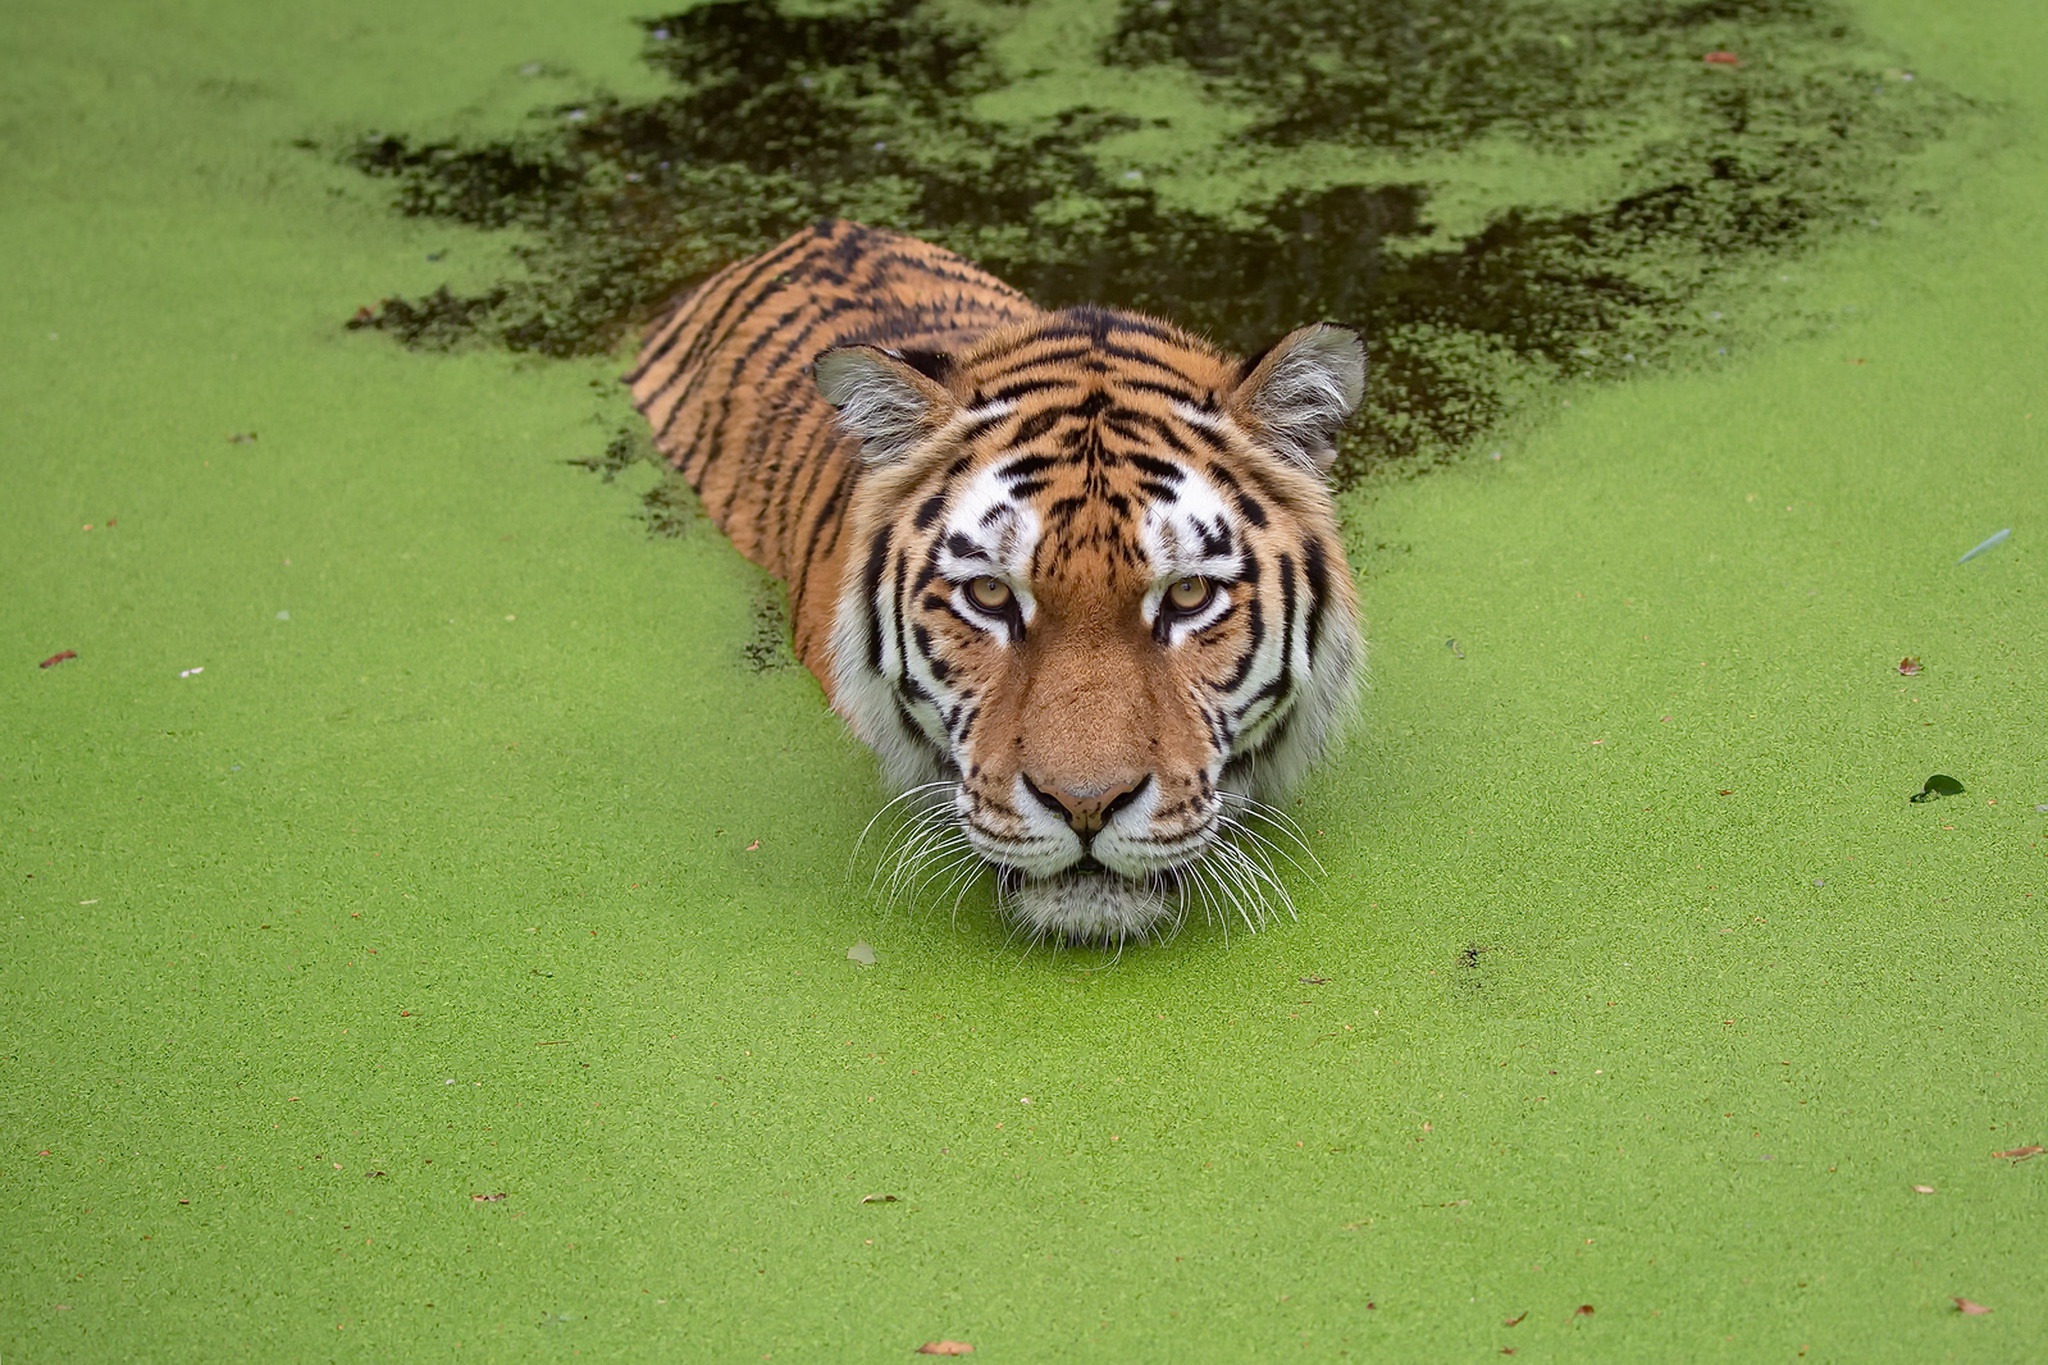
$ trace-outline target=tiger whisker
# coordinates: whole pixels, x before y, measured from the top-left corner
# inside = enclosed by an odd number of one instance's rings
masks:
[[[1226,813],[1219,814],[1218,820],[1221,826],[1257,849],[1262,859],[1271,854],[1284,860],[1299,873],[1305,876],[1322,874],[1321,864],[1317,863],[1313,871],[1279,844],[1249,824]],[[1314,861],[1312,852],[1309,857]]]
[[[901,833],[891,856],[877,871],[871,885],[887,871],[884,897],[893,905],[908,878],[914,875],[918,867],[942,851],[949,839],[964,839],[950,818],[950,812],[936,810],[923,813]]]
[[[869,890],[873,892],[876,883],[886,871],[892,871],[901,861],[909,847],[936,823],[938,816],[936,808],[918,812],[894,831],[870,879]]]
[[[850,857],[857,859],[870,833],[879,821],[896,806],[923,796],[934,795],[955,785],[951,780],[942,779],[913,786],[893,797],[879,808],[864,827],[854,846]]]
[[[1287,889],[1270,868],[1259,861],[1240,844],[1221,844],[1218,849],[1225,863],[1241,874],[1247,894],[1257,896],[1260,884],[1271,890],[1273,899],[1286,910],[1290,918],[1298,918],[1298,913]]]
[[[1246,811],[1257,816],[1289,840],[1313,864],[1316,875],[1326,875],[1326,869],[1308,843],[1304,833],[1298,823],[1284,811],[1268,803],[1238,792],[1223,792],[1225,810],[1232,803],[1236,803]]]
[[[887,883],[886,894],[892,904],[908,888],[913,894],[920,883],[920,873],[932,860],[961,846],[964,840],[955,827],[946,824],[934,823],[906,842],[896,861]]]

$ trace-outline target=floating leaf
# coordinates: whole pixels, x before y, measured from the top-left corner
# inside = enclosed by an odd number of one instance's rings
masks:
[[[2007,527],[1996,532],[1963,554],[1957,561],[1958,565],[1965,563],[2004,542],[2011,534],[2011,528]]]
[[[1910,677],[1919,674],[1922,670],[1922,664],[1918,656],[1906,656],[1900,660],[1897,666],[1897,671],[1902,675]]]
[[[1989,1307],[1974,1302],[1966,1298],[1958,1296],[1953,1300],[1957,1308],[1962,1314],[1975,1316],[1988,1314],[1992,1311]]]
[[[2037,1143],[1992,1153],[1994,1158],[2010,1160],[2016,1163],[2029,1159],[2041,1153],[2045,1148]]]
[[[1956,778],[1943,774],[1934,774],[1927,779],[1921,792],[1909,798],[1912,803],[1921,803],[1945,797],[1949,797],[1962,794],[1966,789]]]
[[[848,959],[863,967],[871,967],[877,964],[877,956],[874,949],[861,940],[848,949],[846,955]]]
[[[938,1356],[961,1356],[972,1354],[974,1349],[970,1343],[948,1340],[923,1343],[917,1350],[916,1354]]]

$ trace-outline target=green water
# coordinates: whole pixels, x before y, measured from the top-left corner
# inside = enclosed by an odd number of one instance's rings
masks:
[[[496,289],[547,239],[392,214],[388,191],[331,155],[371,130],[484,142],[522,133],[536,104],[666,98],[673,82],[640,60],[639,8],[157,5],[74,11],[32,0],[0,14],[11,79],[0,92],[0,516],[0,792],[8,940],[0,974],[0,1355],[6,1359],[895,1358],[947,1337],[988,1358],[1446,1358],[2015,1359],[2041,1349],[2048,1164],[1990,1155],[2047,1140],[2040,903],[2048,899],[2048,576],[2043,569],[2048,104],[2036,79],[2048,22],[2021,4],[1852,6],[1856,44],[1958,102],[1939,135],[1882,162],[1880,226],[1764,246],[1698,285],[1702,322],[1641,373],[1547,373],[1425,478],[1358,468],[1343,508],[1371,628],[1374,678],[1358,732],[1295,808],[1328,874],[1294,886],[1301,917],[1253,938],[1206,928],[1123,958],[1020,952],[980,910],[880,905],[855,846],[880,793],[802,670],[761,666],[762,583],[685,505],[672,538],[646,534],[647,466],[585,471],[624,425],[614,355],[411,351],[343,321],[383,300]],[[1445,233],[1471,234],[1528,185],[1496,137],[1454,194],[1424,166]],[[981,117],[1036,118],[1068,97],[1018,81]],[[1020,22],[997,56],[1018,55],[1108,11]],[[1240,116],[1215,91],[1186,135]],[[1910,803],[1937,771],[1966,793]]]

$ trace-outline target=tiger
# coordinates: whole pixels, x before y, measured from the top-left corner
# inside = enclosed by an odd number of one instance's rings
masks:
[[[653,323],[625,380],[662,459],[694,486],[707,513],[743,555],[788,585],[792,647],[901,798],[923,812],[924,850],[994,867],[999,912],[1036,939],[1109,945],[1164,934],[1186,917],[1191,889],[1210,912],[1261,923],[1278,884],[1247,815],[1267,811],[1328,747],[1352,709],[1364,656],[1358,607],[1328,478],[1336,435],[1365,394],[1367,354],[1356,331],[1324,322],[1302,327],[1242,359],[1159,317],[1091,305],[1048,310],[951,251],[894,232],[828,218],[686,290]]]

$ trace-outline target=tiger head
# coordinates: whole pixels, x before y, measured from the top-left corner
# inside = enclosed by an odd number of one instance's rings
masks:
[[[1005,910],[1034,935],[1116,942],[1150,933],[1191,903],[1258,920],[1269,868],[1228,837],[1244,815],[1282,793],[1322,751],[1349,709],[1362,653],[1352,586],[1325,477],[1334,434],[1363,397],[1366,358],[1355,334],[1326,324],[1299,329],[1256,358],[1242,361],[1152,317],[1078,308],[997,331],[954,355],[849,345],[816,360],[818,386],[861,446],[862,469],[849,507],[847,563],[832,631],[833,700],[899,788],[920,794],[946,845],[994,864]]]

